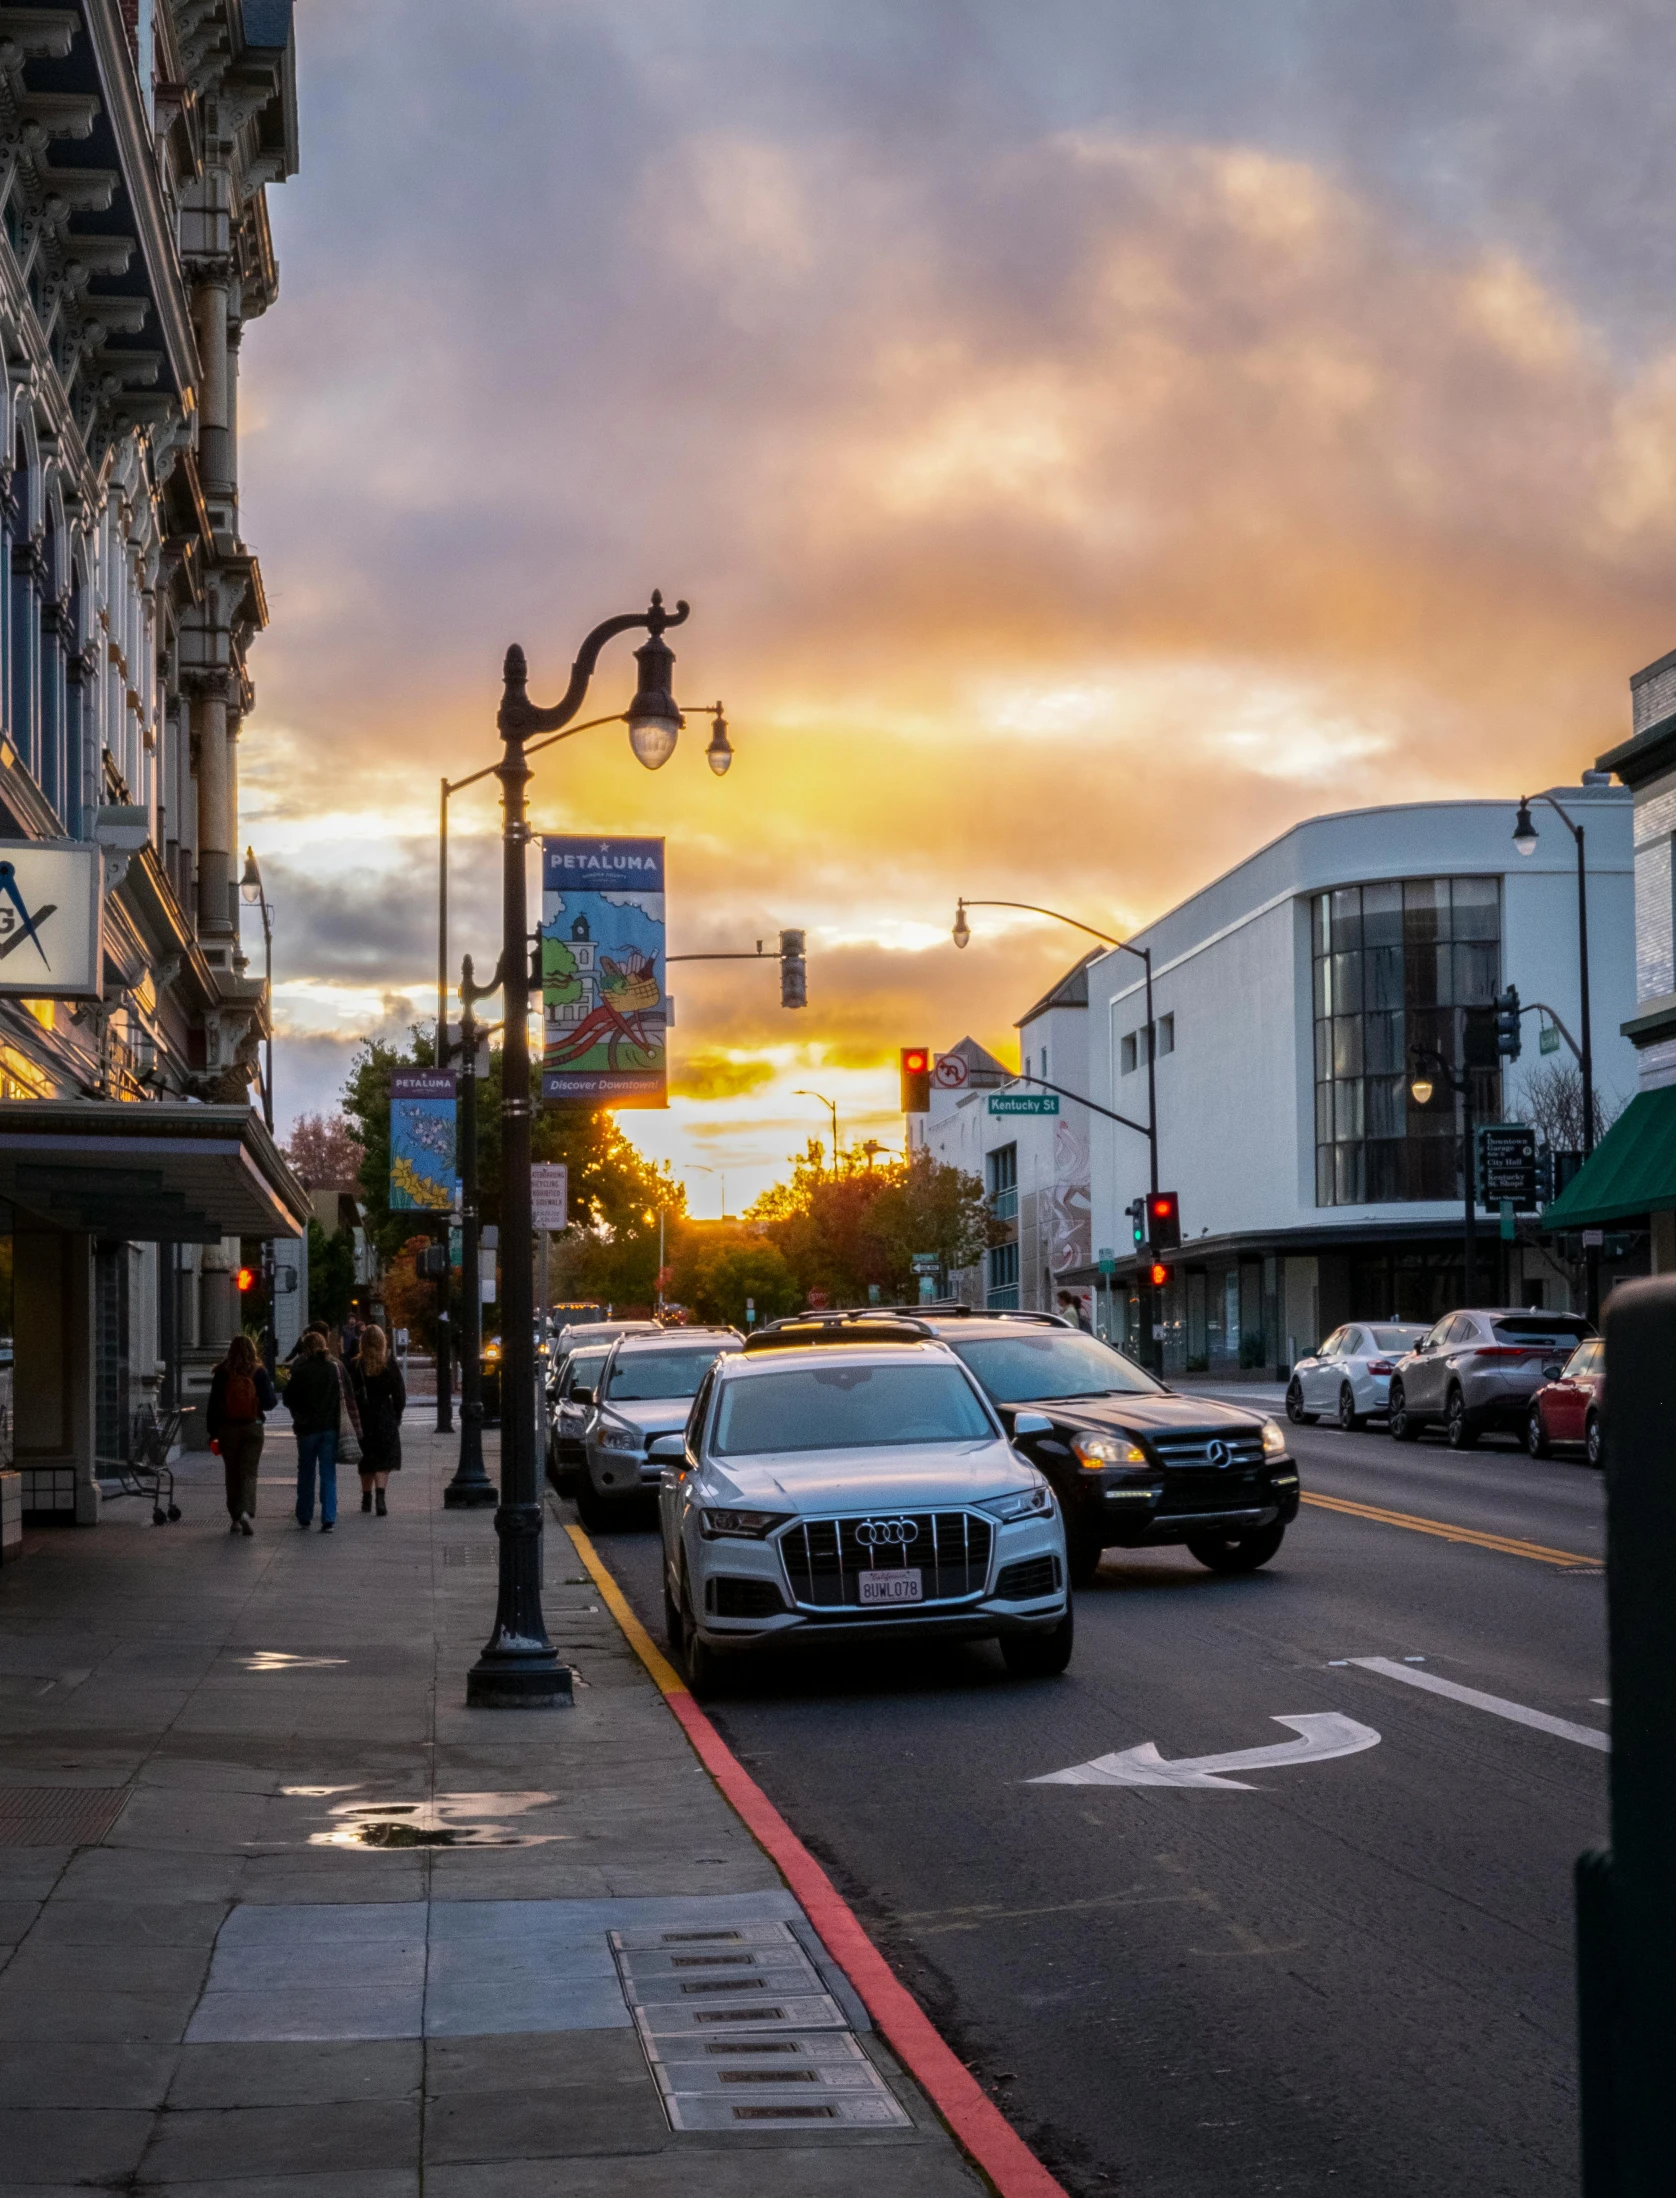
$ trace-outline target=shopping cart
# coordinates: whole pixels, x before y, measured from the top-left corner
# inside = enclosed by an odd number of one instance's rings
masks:
[[[181,1512],[174,1499],[174,1475],[168,1459],[179,1438],[184,1415],[178,1409],[161,1414],[149,1403],[136,1408],[129,1461],[119,1465],[118,1476],[123,1492],[151,1500],[153,1524],[160,1525],[180,1520]]]

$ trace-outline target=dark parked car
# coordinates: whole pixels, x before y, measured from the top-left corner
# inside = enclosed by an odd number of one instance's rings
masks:
[[[1523,1436],[1533,1393],[1556,1376],[1580,1342],[1594,1333],[1582,1316],[1527,1308],[1461,1310],[1446,1315],[1435,1324],[1422,1343],[1399,1359],[1391,1378],[1387,1424],[1396,1441],[1415,1441],[1426,1425],[1441,1425],[1451,1448],[1470,1448],[1486,1430],[1501,1429]]]
[[[559,1494],[573,1495],[579,1475],[584,1467],[586,1423],[593,1406],[594,1386],[611,1350],[609,1341],[594,1345],[571,1350],[559,1372],[549,1401],[548,1474]]]
[[[1579,1345],[1556,1378],[1544,1384],[1532,1397],[1525,1425],[1526,1448],[1532,1457],[1547,1457],[1554,1445],[1582,1444],[1590,1466],[1601,1465],[1605,1377],[1604,1340],[1597,1335]]]
[[[1177,1394],[1116,1350],[1051,1315],[969,1313],[927,1307],[920,1325],[956,1351],[993,1404],[1018,1449],[1051,1483],[1064,1515],[1072,1583],[1087,1585],[1105,1548],[1185,1545],[1200,1562],[1221,1573],[1251,1571],[1272,1559],[1299,1507],[1299,1476],[1282,1426],[1262,1414],[1213,1400]],[[1019,1432],[1019,1412],[1049,1419],[1047,1430]],[[908,1308],[889,1317],[914,1319]]]

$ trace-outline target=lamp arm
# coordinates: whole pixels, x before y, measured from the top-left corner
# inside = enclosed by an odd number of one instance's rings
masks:
[[[1144,951],[1130,946],[1080,921],[1053,910],[1034,904],[1015,903],[1009,900],[983,900],[961,899],[961,908],[978,907],[1002,907],[1040,914],[1076,928],[1114,948],[1144,955]]]
[[[522,648],[515,644],[507,651],[504,666],[505,694],[496,720],[503,737],[526,738],[533,734],[555,732],[566,725],[580,707],[605,643],[624,632],[645,627],[655,635],[686,620],[690,608],[684,600],[678,602],[674,613],[665,612],[656,593],[647,613],[625,614],[601,622],[586,637],[573,664],[569,686],[559,704],[544,709],[531,703],[526,695],[527,667]]]
[[[1573,821],[1569,815],[1551,793],[1543,792],[1535,796],[1523,797],[1524,806],[1528,807],[1530,801],[1534,800],[1546,803],[1560,818],[1577,842],[1581,843],[1583,836],[1583,828]]]

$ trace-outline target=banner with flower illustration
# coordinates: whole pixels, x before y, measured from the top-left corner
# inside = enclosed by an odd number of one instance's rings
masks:
[[[394,1209],[446,1212],[453,1208],[456,1171],[456,1079],[453,1071],[401,1070],[392,1075],[390,1111],[391,1170],[389,1204]]]
[[[545,1099],[581,1101],[612,1109],[666,1107],[666,1044],[664,842],[660,839],[611,839],[552,834],[543,839],[541,943],[543,1015],[542,1094]]]

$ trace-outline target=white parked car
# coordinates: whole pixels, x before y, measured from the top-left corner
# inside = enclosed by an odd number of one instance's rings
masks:
[[[1055,1676],[1070,1662],[1072,1627],[1063,1521],[1049,1483],[1013,1446],[975,1380],[947,1346],[904,1324],[893,1339],[889,1321],[836,1319],[756,1332],[741,1352],[718,1359],[696,1397],[684,1435],[652,1446],[666,1461],[660,1492],[666,1626],[696,1694],[713,1689],[728,1658],[826,1642],[942,1637],[998,1640],[1010,1670],[1020,1676]],[[1036,1433],[1050,1423],[1026,1412],[1014,1431]]]
[[[1398,1357],[1414,1349],[1427,1333],[1426,1325],[1389,1322],[1351,1323],[1335,1331],[1313,1355],[1296,1363],[1286,1395],[1287,1416],[1295,1423],[1309,1424],[1322,1417],[1332,1417],[1347,1431],[1361,1428],[1370,1415],[1383,1415],[1387,1410],[1391,1377]]]

